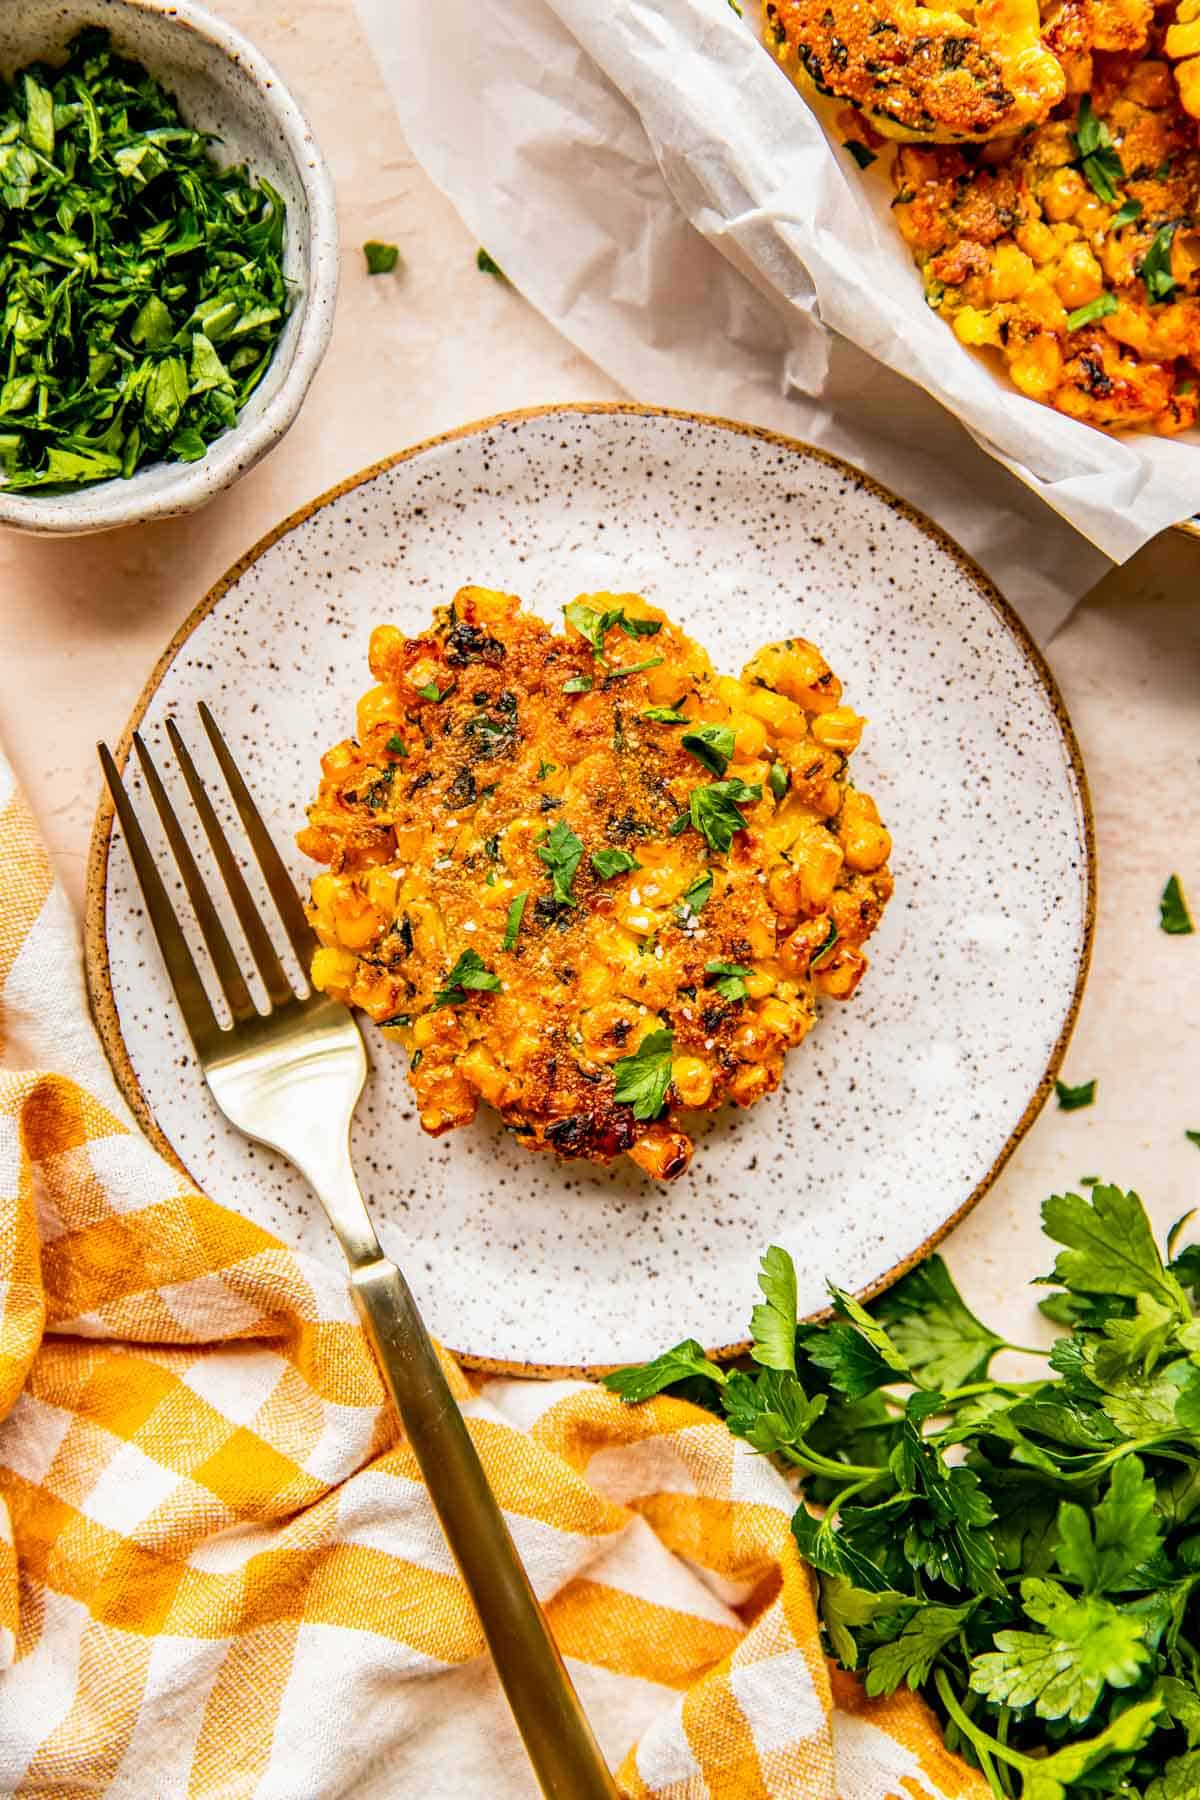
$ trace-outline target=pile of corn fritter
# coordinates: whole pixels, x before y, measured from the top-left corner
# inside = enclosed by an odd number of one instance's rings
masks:
[[[890,896],[889,837],[870,798],[849,786],[845,769],[865,723],[841,698],[841,685],[814,646],[796,638],[761,649],[737,679],[716,676],[704,651],[638,595],[589,595],[566,607],[567,635],[556,635],[511,595],[467,587],[414,639],[386,624],[373,632],[369,660],[378,684],[359,703],[357,736],[330,749],[300,847],[329,868],[313,880],[311,916],[322,945],[312,965],[315,985],[364,1010],[407,1047],[422,1127],[433,1136],[470,1121],[482,1097],[527,1147],[605,1163],[624,1152],[655,1178],[672,1179],[686,1169],[693,1146],[681,1114],[754,1101],[778,1085],[785,1051],[812,1028],[818,996],[847,998],[866,968],[862,948]]]
[[[963,344],[998,354],[1018,391],[1099,428],[1175,434],[1196,423],[1200,356],[1200,129],[1188,106],[1200,110],[1200,25],[1184,18],[1194,0],[1153,11],[1148,0],[1063,0],[1040,11],[1032,0],[950,11],[893,0],[777,1],[766,8],[767,41],[793,76],[854,104],[838,121],[860,164],[869,164],[887,139],[904,139],[892,163],[896,221],[921,270],[927,303],[945,318]]]

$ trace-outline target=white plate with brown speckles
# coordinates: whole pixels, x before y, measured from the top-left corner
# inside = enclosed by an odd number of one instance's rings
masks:
[[[743,1338],[761,1249],[779,1242],[796,1257],[802,1313],[823,1308],[826,1278],[862,1295],[879,1289],[938,1241],[989,1186],[1046,1098],[1064,1052],[1086,971],[1094,912],[1091,819],[1077,746],[1051,676],[1018,621],[978,569],[930,523],[840,461],[783,438],[701,417],[623,406],[558,408],[503,416],[419,446],[312,503],[260,543],[193,611],[153,673],[131,721],[157,746],[169,714],[188,724],[202,698],[217,712],[300,885],[314,872],[292,847],[324,748],[352,730],[371,626],[388,619],[415,633],[463,583],[513,590],[549,621],[580,591],[641,591],[734,671],[762,642],[795,632],[818,643],[870,724],[855,769],[893,832],[896,895],[872,944],[872,968],[852,1003],[828,1006],[812,1036],[790,1055],[782,1089],[743,1114],[727,1110],[701,1132],[691,1169],[671,1187],[656,1186],[626,1159],[606,1169],[523,1151],[485,1108],[473,1127],[433,1142],[417,1128],[402,1050],[366,1026],[372,1068],[353,1132],[354,1159],[387,1250],[404,1264],[434,1333],[478,1364],[544,1374],[643,1359],[686,1334],[724,1350]],[[298,1174],[225,1124],[191,1062],[121,838],[105,805],[97,818],[89,899],[88,964],[92,999],[117,1076],[144,1124],[206,1190],[308,1252],[334,1255],[325,1220]]]

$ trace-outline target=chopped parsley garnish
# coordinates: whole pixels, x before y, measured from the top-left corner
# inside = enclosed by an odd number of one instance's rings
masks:
[[[550,872],[554,900],[560,905],[571,906],[576,904],[572,891],[572,886],[584,849],[583,843],[565,822],[559,821],[544,834],[537,848],[537,855]]]
[[[609,668],[606,677],[606,681],[612,681],[659,666],[666,660],[661,656],[656,656],[635,663]]]
[[[1071,1086],[1058,1079],[1055,1084],[1055,1090],[1060,1110],[1069,1111],[1078,1110],[1092,1105],[1095,1099],[1097,1080],[1093,1079],[1077,1086]]]
[[[550,774],[556,771],[557,765],[547,761],[540,761],[537,773],[537,780],[542,781]]]
[[[711,870],[705,869],[691,884],[682,896],[681,905],[691,916],[698,916],[712,895],[714,880]]]
[[[435,992],[433,1003],[434,1009],[462,1004],[467,1000],[469,991],[495,992],[501,988],[499,977],[486,968],[475,949],[467,949],[460,956],[445,978],[444,985]]]
[[[591,691],[594,685],[594,678],[590,675],[581,675],[572,678],[564,683],[563,691],[567,693],[582,693]]]
[[[605,639],[610,629],[617,626],[630,638],[656,635],[662,628],[662,621],[627,616],[622,608],[612,608],[601,613],[583,601],[575,601],[563,607],[565,619],[588,641],[597,656],[601,656]]]
[[[771,766],[768,777],[768,783],[772,794],[777,801],[781,801],[786,794],[790,785],[790,773],[787,768],[782,762],[776,761]]]
[[[480,246],[476,254],[476,266],[479,271],[485,273],[502,280],[506,279],[501,268],[486,250]]]
[[[839,932],[835,923],[831,922],[826,937],[810,959],[809,966],[810,971],[828,956],[839,940]]]
[[[367,240],[362,247],[369,276],[391,272],[396,268],[399,258],[398,248],[395,244],[374,240]]]
[[[1159,903],[1160,911],[1160,929],[1170,935],[1189,935],[1193,933],[1194,927],[1179,877],[1173,874],[1166,883]]]
[[[1125,172],[1119,155],[1114,146],[1111,132],[1107,124],[1095,115],[1089,95],[1085,94],[1080,101],[1076,130],[1072,135],[1080,158],[1083,174],[1098,197],[1111,204],[1117,200],[1117,185],[1125,180]]]
[[[1067,319],[1067,328],[1072,332],[1096,321],[1110,316],[1118,310],[1118,303],[1115,295],[1110,292],[1106,292],[1071,312]]]
[[[398,1012],[397,1013],[377,1022],[380,1029],[412,1026],[412,1014]]]
[[[1188,1141],[1200,1148],[1200,1130],[1186,1129],[1184,1134]]]
[[[452,684],[440,690],[436,681],[431,681],[416,690],[418,697],[429,702],[438,703],[446,697],[452,690]]]
[[[681,835],[691,823],[691,814],[689,809],[680,812],[667,828],[667,834],[673,837]]]
[[[508,911],[505,932],[501,948],[505,951],[510,951],[515,947],[528,897],[528,893],[522,893],[513,898]]]
[[[1143,204],[1137,199],[1129,198],[1124,201],[1111,220],[1108,227],[1109,231],[1117,230],[1139,218],[1143,211]]]
[[[231,428],[271,361],[292,302],[283,269],[285,202],[268,181],[214,161],[206,134],[183,121],[174,98],[143,67],[113,52],[107,31],[89,27],[73,37],[62,66],[33,65],[5,86],[0,104],[0,241],[5,305],[0,323],[0,414],[0,479],[9,490],[65,489],[132,474],[150,461],[199,461],[212,441]]]
[[[685,733],[680,741],[683,748],[699,761],[711,772],[719,777],[723,776],[734,751],[735,735],[731,727],[719,725],[705,725],[692,732]]]
[[[402,756],[407,756],[407,746],[403,738],[398,734],[393,734],[386,742],[386,749],[391,753]]]
[[[1171,266],[1171,251],[1175,232],[1177,228],[1176,223],[1171,222],[1159,228],[1151,245],[1141,260],[1140,271],[1150,302],[1159,302],[1169,300],[1175,292],[1178,285],[1173,276]]]
[[[597,875],[604,880],[611,879],[620,874],[638,869],[642,866],[629,852],[618,848],[605,848],[591,854],[591,864]]]
[[[746,820],[739,810],[739,804],[760,800],[763,792],[760,784],[747,784],[736,777],[693,789],[689,801],[690,822],[701,834],[712,851],[723,854],[730,849],[734,836],[746,827]]]
[[[705,963],[706,985],[710,986],[724,998],[733,1002],[747,999],[748,993],[744,978],[752,973],[751,969],[733,963],[714,960]]]
[[[859,167],[865,169],[877,160],[876,154],[865,144],[859,140],[850,139],[844,141],[844,147],[851,155]]]
[[[657,706],[644,710],[640,715],[643,719],[672,726],[684,724],[690,722],[687,716],[671,706]]]
[[[617,1060],[614,1066],[615,1081],[614,1098],[618,1103],[629,1104],[636,1119],[646,1121],[657,1119],[664,1109],[671,1078],[671,1062],[674,1038],[671,1030],[663,1029],[651,1033],[643,1040],[634,1054]]]

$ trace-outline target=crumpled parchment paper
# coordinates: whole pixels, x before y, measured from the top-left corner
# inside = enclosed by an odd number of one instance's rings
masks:
[[[757,18],[720,0],[445,0],[355,0],[413,152],[516,286],[562,333],[640,400],[732,416],[779,429],[845,456],[934,516],[985,566],[1043,642],[1106,567],[1200,504],[1200,446],[1191,438],[1110,437],[1018,395],[924,304],[918,275],[889,216],[888,150],[864,178],[757,38]]]

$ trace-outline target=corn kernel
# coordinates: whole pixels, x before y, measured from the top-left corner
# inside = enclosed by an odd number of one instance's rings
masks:
[[[713,1078],[709,1065],[701,1058],[691,1055],[685,1055],[673,1059],[671,1067],[671,1080],[681,1104],[687,1107],[703,1107],[712,1094]]]

